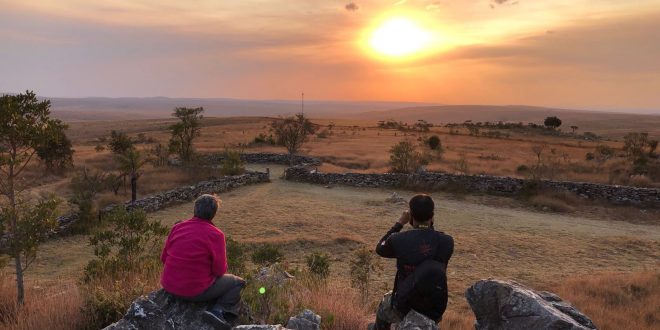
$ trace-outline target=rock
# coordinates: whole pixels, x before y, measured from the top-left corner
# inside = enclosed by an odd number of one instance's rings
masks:
[[[522,329],[597,329],[592,321],[586,316],[569,304],[565,302],[557,295],[547,292],[538,293],[516,282],[489,279],[479,281],[466,290],[466,297],[476,317],[475,329],[480,330],[511,330]]]
[[[286,328],[278,324],[276,325],[243,325],[237,326],[232,328],[232,330],[292,330],[287,328]]]
[[[412,309],[404,318],[401,323],[398,324],[396,328],[398,330],[438,330],[439,328],[437,324],[432,320],[425,316],[419,313]]]
[[[284,270],[280,264],[276,263],[270,266],[261,268],[256,276],[256,280],[267,285],[272,286],[278,286],[284,284],[295,277]]]
[[[406,203],[406,199],[400,196],[397,192],[393,192],[391,196],[385,200],[387,201],[385,202],[392,203]]]
[[[287,328],[295,330],[320,330],[321,317],[308,309],[306,309],[296,316],[289,319],[287,323]]]

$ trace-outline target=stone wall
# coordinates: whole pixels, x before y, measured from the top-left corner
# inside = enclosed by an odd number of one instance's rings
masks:
[[[268,153],[245,153],[241,155],[241,159],[247,163],[264,164],[273,164],[290,165],[290,158],[288,154]],[[293,155],[294,165],[320,165],[321,163],[320,159],[312,157],[299,155]],[[224,158],[222,153],[214,153],[206,155],[206,160],[212,164],[220,164]]]
[[[190,201],[203,194],[221,193],[243,186],[252,184],[270,182],[269,173],[259,172],[246,172],[245,174],[234,176],[229,176],[218,179],[200,182],[193,185],[180,187],[153,195],[137,200],[134,204],[127,202],[123,204],[126,209],[142,209],[147,212],[153,212],[175,204],[182,203]],[[58,218],[59,226],[58,234],[63,234],[67,232],[77,219],[77,215],[71,214]],[[122,205],[110,205],[101,210],[100,215],[105,214]]]
[[[379,174],[369,174],[349,173],[345,174],[333,173],[322,173],[300,166],[286,169],[284,177],[288,180],[326,185],[336,184],[360,187],[422,187],[433,190],[441,190],[445,189],[504,195],[515,195],[520,193],[529,182],[523,179],[482,175],[462,175],[434,172],[428,172],[413,174],[397,174],[393,173]],[[617,186],[589,183],[542,180],[541,183],[543,188],[558,191],[568,191],[586,199],[607,201],[616,204],[631,204],[655,207],[660,207],[660,189],[654,188],[640,188],[624,186]]]

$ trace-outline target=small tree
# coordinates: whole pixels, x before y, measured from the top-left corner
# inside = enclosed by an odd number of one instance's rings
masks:
[[[368,298],[369,292],[369,287],[373,272],[383,269],[378,259],[375,257],[374,252],[365,247],[363,247],[355,251],[353,259],[350,262],[350,268],[351,282],[352,286],[360,290],[362,297],[365,302]]]
[[[200,135],[201,127],[200,121],[203,117],[202,113],[205,110],[201,107],[195,108],[178,107],[174,109],[172,116],[177,118],[181,121],[169,127],[172,136],[170,140],[170,151],[177,153],[182,161],[191,161],[194,155],[193,140]]]
[[[324,253],[314,252],[305,258],[307,265],[309,272],[320,278],[327,278],[330,273],[330,260],[328,255]]]
[[[34,93],[27,90],[25,94],[11,95],[0,96],[0,194],[8,199],[8,205],[2,208],[4,222],[2,227],[7,233],[10,257],[14,259],[17,290],[17,302],[22,305],[24,301],[24,283],[23,276],[28,261],[23,259],[26,253],[35,254],[41,235],[35,232],[27,236],[22,236],[26,228],[45,231],[48,227],[49,217],[35,219],[31,217],[31,213],[22,208],[18,208],[18,196],[21,190],[19,179],[34,156],[40,143],[49,139],[49,135],[54,131],[51,127],[59,123],[50,118],[50,100],[39,101]],[[36,205],[47,205],[47,201],[42,201]],[[42,220],[43,224],[35,223]],[[44,211],[38,208],[39,212]]]
[[[117,207],[109,216],[108,222],[112,226],[108,229],[97,233],[90,237],[90,244],[94,249],[94,254],[96,258],[90,261],[85,268],[85,279],[88,280],[104,276],[112,276],[119,277],[123,274],[139,269],[143,270],[154,269],[159,265],[159,255],[162,238],[168,234],[168,228],[155,221],[149,221],[145,212],[141,210],[127,211],[122,207]]]
[[[169,149],[159,142],[154,148],[150,151],[153,156],[154,161],[153,164],[155,166],[163,166],[167,165],[169,156],[170,154]]]
[[[624,150],[629,159],[633,160],[641,156],[645,153],[645,149],[650,146],[648,137],[648,133],[644,132],[633,132],[627,133],[624,137]],[[657,142],[655,142],[655,146],[657,147]],[[654,147],[651,152],[655,150],[655,147]]]
[[[300,148],[307,140],[308,136],[314,133],[316,129],[315,125],[307,118],[303,114],[299,114],[294,117],[289,117],[282,119],[273,121],[271,125],[271,129],[275,135],[278,143],[286,148],[290,156],[290,162],[292,166],[294,162],[294,156]]]
[[[415,147],[410,141],[401,141],[390,149],[390,161],[391,171],[397,173],[411,173],[417,170],[422,165],[426,164],[425,157],[421,153],[417,152]]]
[[[131,182],[131,202],[134,203],[137,198],[137,182],[141,175],[141,169],[148,161],[148,159],[142,157],[141,153],[133,148],[122,154],[117,156],[116,158],[119,165],[120,171],[125,175],[129,177]]]
[[[544,125],[547,127],[555,129],[561,126],[562,124],[562,122],[558,117],[554,116],[550,116],[552,117],[547,117],[544,121]]]
[[[73,166],[73,153],[72,144],[65,133],[67,126],[59,120],[53,120],[52,125],[49,125],[48,130],[35,149],[38,157],[43,161],[46,167],[46,172],[53,173],[60,173],[65,169]]]
[[[114,153],[120,155],[124,154],[130,150],[134,148],[134,141],[123,132],[112,130],[110,139],[108,143],[109,149]]]
[[[576,134],[576,130],[577,131],[579,127],[574,125],[569,127],[572,129],[572,134]]]

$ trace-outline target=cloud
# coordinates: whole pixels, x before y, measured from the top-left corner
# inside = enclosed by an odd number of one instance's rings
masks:
[[[491,8],[495,8],[495,6],[506,5],[516,5],[520,2],[517,0],[491,0],[490,7]]]
[[[356,3],[352,2],[349,3],[345,5],[345,9],[349,11],[356,11],[360,8],[359,7]]]
[[[400,0],[398,1],[392,5],[397,6],[402,5],[406,3],[408,1],[406,0]]]
[[[426,6],[425,9],[431,11],[435,11],[440,9],[441,5],[442,4],[438,1],[431,3]]]

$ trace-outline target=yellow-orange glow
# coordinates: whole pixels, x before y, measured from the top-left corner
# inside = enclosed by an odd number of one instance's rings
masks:
[[[384,22],[373,31],[369,40],[370,47],[379,54],[390,57],[402,57],[416,54],[428,47],[431,40],[430,33],[419,26],[414,22],[406,18],[397,17],[389,19]]]

